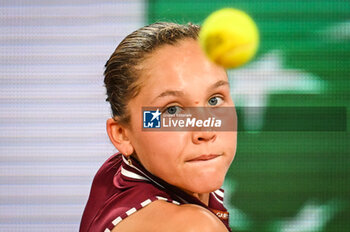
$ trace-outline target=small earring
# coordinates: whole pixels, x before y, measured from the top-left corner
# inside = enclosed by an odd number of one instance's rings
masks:
[[[128,156],[126,152],[125,155],[126,157],[127,155],[127,160],[129,165],[131,166],[132,165],[132,161],[130,156],[132,155],[130,155]]]

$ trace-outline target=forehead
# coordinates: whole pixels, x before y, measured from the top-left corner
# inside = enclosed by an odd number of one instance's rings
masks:
[[[140,79],[144,87],[153,88],[157,86],[171,87],[168,85],[171,85],[175,87],[184,85],[185,83],[206,82],[214,83],[218,80],[223,79],[227,80],[227,76],[224,68],[217,66],[208,59],[200,47],[199,42],[192,39],[188,39],[181,41],[174,45],[165,45],[159,48],[150,55],[142,64],[142,69]]]

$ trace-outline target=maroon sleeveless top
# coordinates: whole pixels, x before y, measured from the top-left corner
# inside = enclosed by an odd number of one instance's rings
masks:
[[[144,207],[156,200],[163,200],[177,205],[188,204],[194,204],[199,205],[209,210],[219,218],[225,225],[230,232],[231,230],[228,224],[228,213],[223,204],[224,191],[220,189],[210,193],[208,207],[197,198],[186,193],[180,189],[171,185],[147,171],[136,159],[132,158],[132,164],[129,164],[123,155],[119,153],[109,158],[102,166],[97,173],[93,181],[89,198],[83,214],[80,226],[80,232],[109,232],[120,222],[131,214]]]

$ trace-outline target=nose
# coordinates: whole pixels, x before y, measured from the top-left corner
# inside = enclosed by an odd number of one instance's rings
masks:
[[[192,134],[192,140],[194,144],[198,144],[207,142],[211,142],[215,141],[216,137],[216,133],[211,131],[194,131]]]

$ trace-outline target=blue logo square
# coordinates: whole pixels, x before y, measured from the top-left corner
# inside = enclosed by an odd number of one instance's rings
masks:
[[[161,128],[161,118],[160,116],[161,114],[158,109],[155,111],[147,110],[143,111],[143,128]]]

